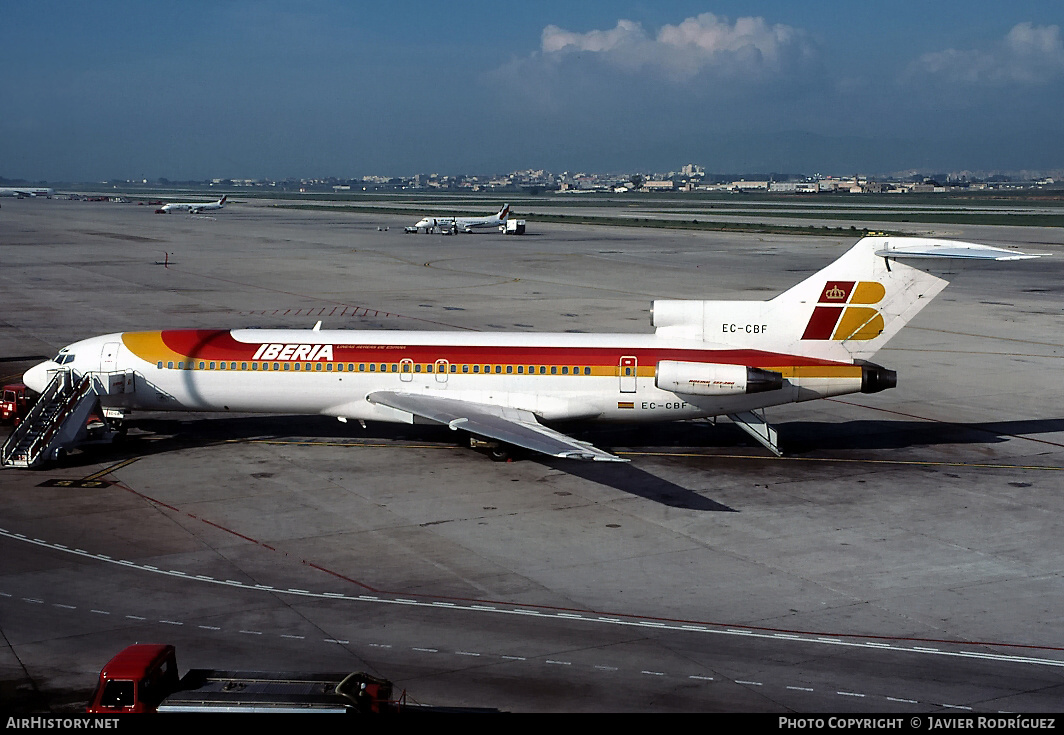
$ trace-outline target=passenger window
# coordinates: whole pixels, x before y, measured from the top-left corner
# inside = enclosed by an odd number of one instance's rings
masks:
[[[204,369],[205,367],[205,363],[202,361],[201,360],[198,364],[198,369]]]
[[[480,371],[480,366],[478,365],[474,365],[473,368],[473,373],[479,373]]]
[[[563,375],[568,375],[569,369],[568,367],[562,367],[561,371]]]
[[[273,363],[273,370],[276,371],[280,370],[280,364],[278,363]]]
[[[467,364],[463,364],[462,368],[462,372],[464,373],[468,373],[469,371],[469,365]]]
[[[157,368],[160,369],[162,369],[163,365],[162,361],[159,361],[157,364]]]
[[[209,367],[212,371],[213,370],[216,368],[216,363],[212,361],[212,362],[209,363]]]
[[[518,374],[524,374],[524,366],[522,365],[523,366],[518,366],[517,369]]]
[[[167,363],[167,367],[168,369],[172,369],[174,368],[174,364],[172,361],[168,361]]]
[[[288,362],[284,363],[283,370],[285,371],[289,371],[290,369],[290,363],[286,363]]]
[[[507,365],[506,368],[506,373],[508,374],[512,374],[513,372],[513,366],[511,365]]]
[[[318,362],[317,364],[316,362],[315,370],[317,371],[321,371],[322,369],[322,363]]]
[[[248,365],[246,362],[242,362],[241,365],[241,370],[247,370]]]

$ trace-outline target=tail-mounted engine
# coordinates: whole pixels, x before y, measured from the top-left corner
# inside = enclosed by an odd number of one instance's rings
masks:
[[[720,396],[755,393],[777,390],[783,388],[783,378],[780,373],[746,366],[725,364],[671,361],[660,361],[657,366],[655,384],[659,389],[684,394],[710,396]]]

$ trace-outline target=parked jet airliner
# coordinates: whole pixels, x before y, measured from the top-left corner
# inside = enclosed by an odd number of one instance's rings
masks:
[[[166,214],[174,212],[186,211],[191,214],[197,214],[204,211],[223,209],[228,199],[227,195],[214,202],[198,203],[169,203],[156,210],[156,213],[162,213]]]
[[[54,194],[54,189],[47,187],[0,187],[0,196],[5,197],[16,197],[20,198],[39,197],[51,198]]]
[[[492,228],[499,228],[505,226],[509,213],[510,206],[506,203],[499,212],[491,216],[475,218],[465,217],[424,217],[412,227],[411,231],[425,230],[430,231],[434,229],[455,232],[459,231],[469,233],[477,229]]]
[[[830,265],[769,301],[656,300],[653,304],[653,334],[623,334],[249,329],[227,330],[173,330],[112,333],[64,346],[55,359],[35,365],[24,376],[27,386],[42,392],[56,369],[98,375],[103,386],[102,406],[114,410],[173,410],[313,414],[365,421],[442,424],[469,433],[472,446],[489,446],[502,456],[514,445],[553,456],[617,462],[620,458],[545,425],[570,420],[649,422],[727,416],[777,454],[776,434],[755,409],[859,392],[872,393],[896,386],[896,372],[867,361],[947,285],[946,281],[901,260],[931,258],[1014,260],[1038,256],[990,246],[925,238],[865,237]]]

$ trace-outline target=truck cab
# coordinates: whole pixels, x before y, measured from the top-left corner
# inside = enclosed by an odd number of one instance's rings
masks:
[[[31,403],[27,386],[22,383],[14,383],[3,386],[0,396],[0,422],[13,422],[16,426],[27,413]]]
[[[100,714],[153,712],[164,697],[178,687],[178,678],[175,647],[167,644],[138,644],[129,646],[111,659],[101,671],[98,683],[86,712]]]

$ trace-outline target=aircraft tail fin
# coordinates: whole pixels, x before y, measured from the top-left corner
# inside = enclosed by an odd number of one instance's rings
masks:
[[[497,214],[498,219],[505,222],[509,215],[510,206],[507,202]]]
[[[218,202],[219,206],[224,206],[227,202],[228,197],[227,195],[223,195],[223,196]]]
[[[655,302],[654,322],[660,332],[692,337],[699,333],[704,341],[846,362],[869,359],[948,284],[946,280],[899,260],[915,259],[1014,260],[1039,256],[977,244],[928,238],[866,236],[834,262],[769,301]]]

